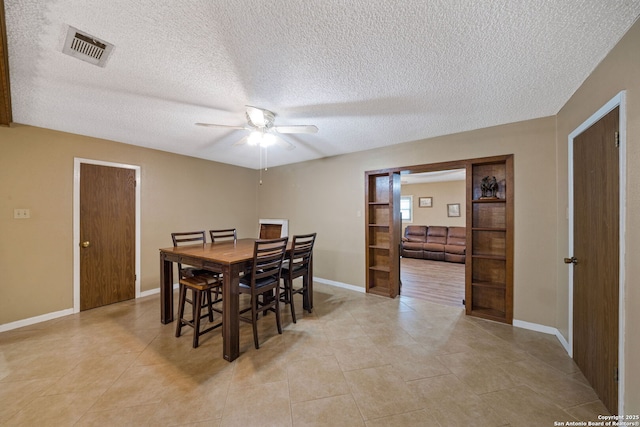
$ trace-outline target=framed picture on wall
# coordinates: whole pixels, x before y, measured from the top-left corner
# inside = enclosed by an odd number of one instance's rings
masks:
[[[447,204],[447,209],[448,217],[459,217],[461,216],[460,211],[460,204]]]
[[[432,207],[432,197],[419,197],[419,207],[424,208],[424,207],[428,207],[428,208]]]

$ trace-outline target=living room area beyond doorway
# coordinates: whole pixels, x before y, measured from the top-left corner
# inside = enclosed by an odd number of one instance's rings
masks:
[[[403,237],[407,226],[437,226],[446,230],[449,227],[464,230],[466,223],[466,175],[464,169],[442,171],[401,175],[401,206]],[[431,257],[407,256],[400,259],[401,295],[449,306],[462,307],[465,296],[465,268],[464,259],[451,262]]]

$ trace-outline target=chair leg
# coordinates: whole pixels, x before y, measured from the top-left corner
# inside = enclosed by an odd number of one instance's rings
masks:
[[[282,334],[282,329],[280,315],[280,305],[279,307],[280,299],[277,290],[274,292],[276,293],[275,298],[275,309],[276,321],[277,329],[279,334]]]
[[[185,303],[186,295],[186,289],[183,285],[179,285],[179,302],[178,321],[176,327],[176,331],[175,336],[180,337],[183,324],[184,312]]]
[[[309,280],[308,275],[305,274],[303,277],[303,308],[306,307],[308,313],[312,313],[312,307],[310,299],[309,290],[309,285],[308,287]]]
[[[210,322],[213,323],[214,319],[213,314],[212,295],[211,290],[208,290],[205,295],[205,299],[207,300],[208,312],[208,317]]]
[[[293,285],[292,281],[285,280],[285,292],[288,294],[287,299],[289,299],[290,308],[293,322],[294,324],[297,323],[295,312],[294,302]]]
[[[257,331],[257,318],[258,314],[257,307],[257,296],[253,295],[252,294],[251,301],[251,308],[252,324],[254,340],[254,344],[256,349],[259,349],[259,345]]]
[[[193,348],[197,348],[199,344],[198,341],[199,341],[200,321],[202,302],[202,292],[194,289],[192,289],[193,294],[192,298],[194,301],[194,316],[193,321],[194,325]]]

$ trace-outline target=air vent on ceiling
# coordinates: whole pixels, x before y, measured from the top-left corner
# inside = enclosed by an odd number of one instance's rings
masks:
[[[113,44],[106,42],[70,26],[69,27],[62,52],[69,55],[98,66],[104,67],[114,47]]]

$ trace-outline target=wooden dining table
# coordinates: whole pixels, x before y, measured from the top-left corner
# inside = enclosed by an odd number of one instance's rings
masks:
[[[224,359],[231,362],[239,356],[239,281],[241,273],[252,266],[253,259],[254,243],[256,239],[248,239],[215,243],[209,243],[166,248],[160,249],[160,277],[161,323],[166,324],[174,321],[173,293],[173,263],[178,263],[222,274],[223,320],[222,330],[223,342],[223,355]],[[312,265],[310,265],[307,279],[309,298],[304,309],[311,310],[313,306]],[[288,241],[287,249],[288,255],[292,247],[292,241]]]

